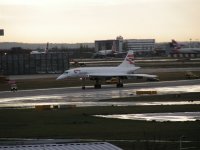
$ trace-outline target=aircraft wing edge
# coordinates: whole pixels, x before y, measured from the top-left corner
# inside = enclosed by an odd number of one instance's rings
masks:
[[[159,77],[157,75],[143,74],[131,74],[131,76],[140,77],[154,78],[155,78]]]
[[[157,78],[158,76],[157,75],[143,74],[108,74],[104,73],[106,74],[88,74],[88,77],[142,77],[153,78]]]

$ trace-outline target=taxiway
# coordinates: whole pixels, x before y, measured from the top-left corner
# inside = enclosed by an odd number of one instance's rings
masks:
[[[103,85],[101,89],[95,89],[91,86],[88,86],[85,91],[78,87],[53,88],[47,89],[21,90],[17,91],[18,92],[2,91],[0,93],[0,107],[32,107],[36,105],[57,105],[74,104],[78,106],[82,106],[115,105],[138,105],[138,103],[125,102],[99,102],[99,100],[106,99],[125,97],[138,96],[135,94],[137,90],[156,90],[160,94],[182,93],[185,92],[200,92],[200,79],[195,80],[185,80],[173,81],[155,82],[133,83],[125,84],[123,88],[116,88],[115,85]],[[197,104],[200,103],[197,100]]]

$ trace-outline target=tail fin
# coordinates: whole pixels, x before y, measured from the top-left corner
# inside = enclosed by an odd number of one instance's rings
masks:
[[[172,40],[172,44],[175,46],[178,45],[177,40],[176,42],[173,38]]]
[[[135,65],[134,59],[134,55],[132,50],[129,50],[124,60],[118,67],[134,67],[135,66],[134,63]]]
[[[170,44],[170,47],[175,48],[179,45],[178,44],[173,38]]]
[[[178,42],[173,39],[172,40],[170,43],[170,47],[172,48],[172,52],[174,52],[179,53],[180,51],[179,50],[181,49],[182,45],[178,43]]]
[[[170,47],[174,48],[174,50],[177,50],[181,48],[181,46],[184,46],[178,43],[178,42],[173,39],[172,40],[170,44]]]

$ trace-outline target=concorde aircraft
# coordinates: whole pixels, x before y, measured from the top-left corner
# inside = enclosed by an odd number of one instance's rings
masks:
[[[57,78],[57,80],[74,77],[82,79],[83,81],[87,79],[94,80],[96,81],[94,87],[95,89],[101,88],[101,84],[100,81],[103,80],[114,78],[117,78],[118,82],[116,83],[116,87],[123,87],[123,83],[122,80],[127,79],[133,77],[139,77],[154,78],[158,77],[156,75],[142,74],[138,74],[134,73],[136,70],[140,68],[140,67],[135,66],[133,50],[129,50],[125,58],[122,63],[118,66],[114,67],[85,67],[75,68],[67,70],[61,75]],[[84,86],[83,84],[82,89],[85,89],[85,85]]]

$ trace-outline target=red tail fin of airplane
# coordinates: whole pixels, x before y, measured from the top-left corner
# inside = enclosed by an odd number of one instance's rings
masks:
[[[132,50],[129,50],[124,60],[119,66],[120,67],[132,67],[136,65],[134,65],[135,63],[134,58],[134,54]]]
[[[179,48],[180,49],[182,45],[180,45],[177,41],[176,42],[173,38],[170,44],[170,47],[172,47],[174,51],[179,52]]]

